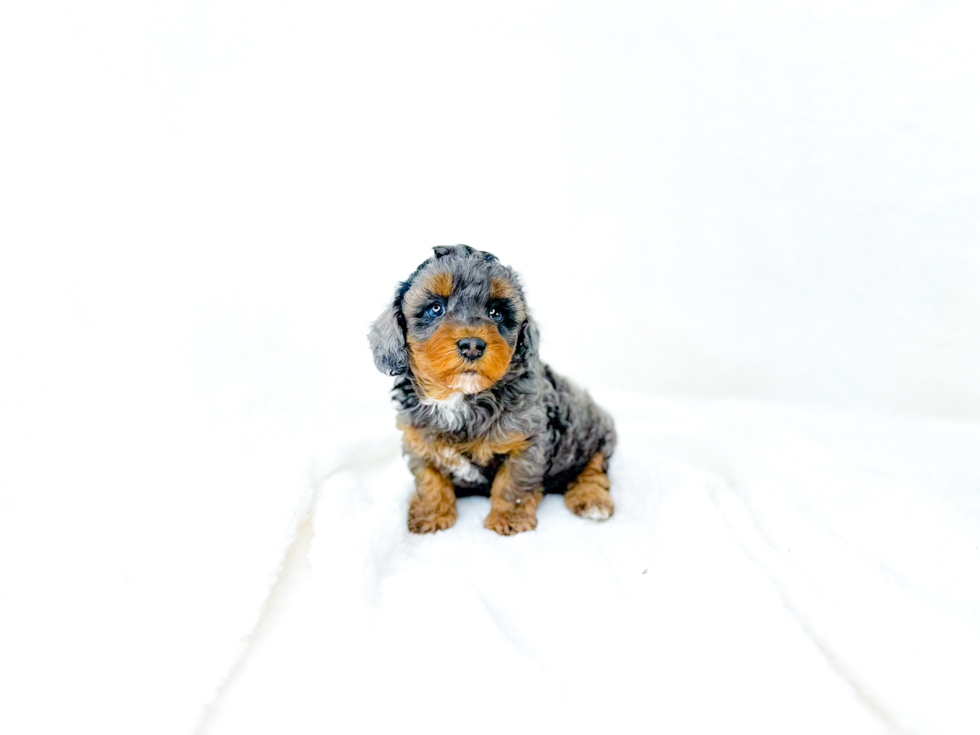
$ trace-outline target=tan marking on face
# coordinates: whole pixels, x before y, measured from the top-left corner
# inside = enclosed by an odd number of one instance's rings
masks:
[[[425,286],[434,294],[448,298],[452,292],[453,284],[452,274],[447,271],[442,271],[432,275],[430,278],[426,279]]]
[[[455,391],[471,394],[486,390],[503,377],[509,367],[514,351],[493,325],[461,326],[443,322],[427,340],[421,341],[410,335],[407,340],[411,368],[425,396],[436,399],[445,399]],[[482,357],[474,361],[463,359],[457,348],[457,342],[464,337],[481,337],[487,345]]]
[[[422,307],[431,296],[436,295],[448,298],[452,292],[453,283],[452,274],[447,271],[438,271],[421,277],[414,282],[404,297],[404,306],[407,311],[414,312]]]
[[[491,278],[490,298],[512,298],[516,292],[512,283],[503,279],[497,278]]]

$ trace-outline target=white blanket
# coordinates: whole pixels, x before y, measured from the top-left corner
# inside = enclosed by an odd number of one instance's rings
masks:
[[[393,431],[366,438],[320,484],[308,570],[298,557],[286,591],[207,722],[205,733],[350,731],[385,732],[408,728],[436,732],[538,731],[827,733],[970,732],[980,726],[974,693],[980,688],[980,562],[980,506],[978,502],[980,425],[941,421],[915,421],[808,412],[753,403],[653,399],[627,394],[602,394],[619,425],[621,444],[610,469],[617,512],[607,523],[591,523],[569,514],[558,496],[545,496],[535,532],[504,539],[482,527],[488,500],[462,498],[455,527],[430,536],[412,536],[404,523],[412,484]]]

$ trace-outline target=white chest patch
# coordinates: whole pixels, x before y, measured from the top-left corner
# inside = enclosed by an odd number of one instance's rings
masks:
[[[451,475],[455,481],[474,484],[482,482],[485,478],[480,468],[467,457],[449,446],[445,446],[437,450],[432,457],[443,471]],[[445,399],[422,398],[421,402],[432,409],[440,424],[449,430],[459,430],[463,428],[470,416],[470,410],[464,400],[464,393],[455,392]]]
[[[446,447],[438,450],[432,458],[441,469],[451,475],[456,481],[471,483],[481,482],[484,478],[480,468],[464,455],[450,448]]]
[[[465,403],[463,393],[455,392],[445,399],[422,398],[421,402],[425,405],[431,407],[434,413],[438,416],[440,421],[452,430],[459,430],[464,426],[469,414],[469,409]]]
[[[460,482],[475,483],[483,481],[484,477],[482,473],[478,467],[464,457],[460,456],[457,461],[450,467],[450,471],[454,479]]]

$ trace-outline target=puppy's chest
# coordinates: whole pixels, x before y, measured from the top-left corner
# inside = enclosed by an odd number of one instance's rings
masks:
[[[445,435],[425,433],[412,426],[401,426],[404,433],[404,445],[412,453],[427,460],[457,483],[471,485],[491,482],[498,468],[508,455],[521,450],[527,446],[526,438],[518,435],[509,435],[501,437],[480,437],[467,441],[457,441]]]
[[[488,458],[480,454],[477,458],[469,452],[460,450],[449,444],[438,448],[426,457],[442,471],[452,478],[456,483],[469,485],[486,483],[491,481],[501,460],[500,456],[494,455]]]

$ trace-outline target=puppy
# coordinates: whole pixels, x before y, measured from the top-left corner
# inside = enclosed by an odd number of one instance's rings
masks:
[[[607,470],[617,440],[612,420],[586,393],[539,362],[537,351],[538,334],[515,273],[492,255],[463,245],[450,247],[440,246],[396,291],[393,302],[374,323],[368,338],[379,371],[398,378],[392,392],[399,409],[397,424],[403,432],[403,448],[418,488],[410,503],[408,528],[418,534],[449,528],[456,522],[456,495],[489,494],[492,508],[483,525],[506,536],[536,527],[536,507],[544,492],[563,492],[566,506],[580,517],[604,521],[614,513]]]

